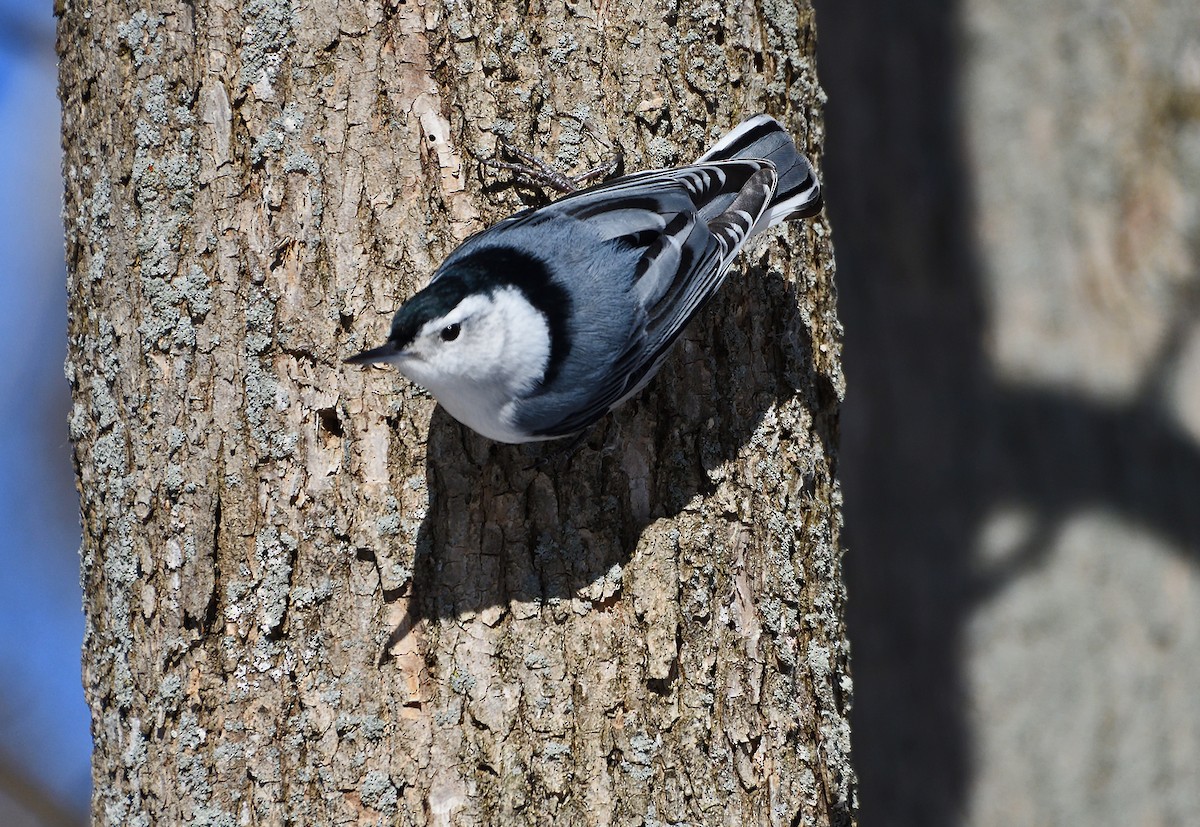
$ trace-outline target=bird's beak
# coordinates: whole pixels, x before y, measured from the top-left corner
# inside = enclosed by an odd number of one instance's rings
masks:
[[[360,365],[394,361],[402,352],[390,341],[376,348],[364,351],[356,355],[348,357],[343,360],[346,364]]]

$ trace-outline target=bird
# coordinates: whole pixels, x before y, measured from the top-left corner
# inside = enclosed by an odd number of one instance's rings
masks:
[[[735,258],[750,238],[785,220],[815,216],[822,208],[821,187],[813,168],[778,121],[763,113],[742,121],[691,164],[625,175],[570,194],[541,207],[521,211],[469,237],[445,259],[428,284],[395,311],[386,343],[344,359],[349,365],[388,363],[429,392],[454,419],[493,441],[515,444],[580,436],[610,411],[638,393],[653,378],[683,330],[721,286]]]

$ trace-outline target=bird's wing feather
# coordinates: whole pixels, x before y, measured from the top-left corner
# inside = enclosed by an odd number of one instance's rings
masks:
[[[756,232],[781,221],[815,215],[822,207],[821,189],[810,161],[798,151],[791,136],[776,120],[763,113],[745,120],[724,136],[698,159],[697,163],[743,158],[765,159],[774,164],[779,180],[772,196],[772,202],[759,221]]]
[[[571,196],[516,220],[525,222],[567,217],[585,221],[608,239],[641,249],[630,288],[643,314],[640,324],[635,325],[625,348],[599,379],[583,405],[576,403],[549,422],[529,423],[540,436],[562,436],[580,431],[643,387],[655,373],[681,331],[719,287],[728,268],[770,202],[777,176],[771,163],[738,159],[633,175]],[[555,388],[546,388],[548,398],[555,396]],[[540,407],[533,399],[530,414]]]

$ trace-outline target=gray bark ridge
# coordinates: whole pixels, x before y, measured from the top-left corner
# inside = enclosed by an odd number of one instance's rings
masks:
[[[581,169],[603,153],[580,125],[589,119],[625,148],[631,169],[686,161],[744,115],[769,108],[819,163],[821,95],[812,66],[812,8],[712,5],[660,16],[634,3],[530,9],[522,19],[508,5],[336,4],[75,5],[59,9],[70,321],[67,372],[76,401],[70,425],[81,489],[86,626],[84,680],[95,736],[93,820],[99,824],[549,824],[852,824],[855,812],[836,462],[837,409],[843,392],[829,228],[820,220],[757,239],[649,388],[602,424],[575,456],[531,471],[528,449],[492,444],[464,430],[393,372],[344,368],[339,359],[379,336],[392,312],[467,234],[521,207],[528,192],[498,187],[478,169],[501,135]]]

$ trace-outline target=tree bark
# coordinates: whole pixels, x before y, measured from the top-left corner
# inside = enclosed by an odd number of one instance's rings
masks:
[[[480,164],[501,136],[579,168],[607,153],[580,125],[586,118],[625,152],[629,170],[687,161],[743,116],[765,109],[782,118],[819,164],[822,95],[815,79],[813,13],[807,4],[652,6],[627,1],[550,5],[248,1],[243,5],[63,1],[59,9],[69,275],[71,423],[82,501],[87,628],[83,674],[95,735],[93,820],[107,824],[657,824],[852,824],[856,805],[848,741],[849,684],[840,563],[836,439],[842,384],[830,238],[823,221],[798,223],[756,242],[646,393],[598,426],[581,450],[529,468],[545,449],[492,444],[456,424],[395,372],[343,367],[338,358],[382,340],[391,313],[466,235],[520,207],[531,194],[507,187]]]

